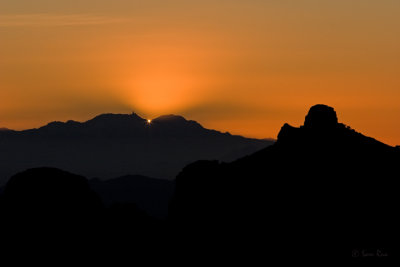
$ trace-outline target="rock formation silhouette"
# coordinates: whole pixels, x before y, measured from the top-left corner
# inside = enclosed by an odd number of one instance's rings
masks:
[[[331,107],[324,105],[320,104],[312,107],[310,109],[305,119],[304,126],[304,127],[311,128],[333,128],[337,127],[338,122],[337,115],[334,109]]]
[[[266,259],[264,258],[294,259],[307,262],[311,260],[351,258],[351,248],[390,247],[398,237],[398,214],[400,199],[397,188],[398,178],[397,171],[400,158],[400,150],[365,136],[338,122],[334,109],[324,105],[316,105],[311,108],[305,119],[304,125],[298,128],[285,124],[282,128],[275,144],[229,164],[210,161],[197,162],[185,167],[176,180],[176,193],[171,204],[170,215],[178,234],[184,229],[185,235],[181,235],[183,240],[191,239],[198,243],[205,242],[211,246],[226,246],[238,255],[246,251],[249,258]]]

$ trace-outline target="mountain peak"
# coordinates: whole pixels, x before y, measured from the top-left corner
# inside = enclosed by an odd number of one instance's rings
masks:
[[[152,120],[152,122],[157,123],[167,124],[175,127],[176,126],[188,126],[198,128],[204,128],[197,122],[192,120],[188,120],[182,116],[178,115],[171,114],[167,115],[164,115]]]
[[[308,113],[305,118],[304,126],[297,128],[285,123],[281,129],[278,135],[278,140],[281,144],[283,142],[288,144],[291,143],[299,143],[301,139],[306,137],[311,132],[317,133],[319,137],[326,136],[327,133],[332,134],[336,131],[330,131],[334,129],[342,128],[338,122],[336,111],[332,107],[322,104],[318,104],[311,107]],[[317,138],[314,134],[312,138]]]
[[[101,114],[88,121],[88,122],[93,121],[95,122],[100,121],[121,121],[140,120],[142,121],[146,119],[144,119],[137,115],[137,114],[133,112],[130,114],[121,114],[107,113]]]
[[[297,127],[293,127],[287,124],[282,127],[278,135],[277,143],[289,146],[305,146],[309,149],[313,148],[320,149],[325,149],[329,146],[337,148],[340,147],[347,149],[357,149],[368,146],[375,147],[380,147],[384,149],[392,149],[393,147],[389,146],[370,137],[363,135],[350,127],[338,122],[337,116],[335,110],[331,107],[319,104],[311,107],[305,119],[304,126]]]
[[[305,128],[320,129],[328,129],[336,127],[338,125],[338,121],[336,112],[333,108],[326,105],[320,104],[311,107],[308,113],[305,118],[304,126]]]
[[[160,116],[153,120],[153,122],[185,122],[187,121],[184,117],[179,115],[170,114],[168,115],[164,115]]]

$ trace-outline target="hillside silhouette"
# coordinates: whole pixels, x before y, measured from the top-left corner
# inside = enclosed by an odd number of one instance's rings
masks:
[[[199,123],[174,115],[162,116],[153,120],[150,124],[144,119],[134,113],[130,114],[103,114],[83,123],[74,121],[60,122],[52,122],[40,128],[21,131],[0,131],[0,185],[4,184],[10,176],[24,169],[46,166],[58,168],[90,177],[112,178],[130,174],[134,175],[138,174],[151,177],[173,179],[180,170],[186,165],[197,160],[208,159],[231,161],[254,152],[273,143],[272,141],[246,138],[203,128]]]
[[[140,254],[161,251],[161,245],[164,241],[166,232],[160,221],[151,217],[133,203],[129,202],[113,202],[106,205],[98,194],[92,190],[87,179],[81,176],[53,168],[34,168],[14,175],[7,183],[0,198],[0,215],[1,243],[4,248],[3,253],[14,255],[19,259],[23,256],[30,256],[29,261],[40,258],[40,262],[49,260],[53,262],[64,262],[72,260],[90,259],[90,262],[101,261],[109,256],[124,256],[132,262],[137,262]]]
[[[42,248],[46,251],[52,247],[56,247],[64,243],[73,243],[77,246],[89,244],[95,237],[95,232],[92,225],[96,225],[97,221],[101,221],[103,205],[99,197],[90,189],[87,181],[84,177],[53,168],[42,168],[38,169],[31,169],[17,174],[10,178],[0,199],[0,203],[2,238],[3,245],[9,249],[24,253],[32,251],[44,244]],[[81,242],[72,242],[79,239]]]
[[[336,113],[333,108],[323,105],[316,105],[311,108],[305,119],[304,125],[298,128],[285,124],[282,128],[275,144],[231,163],[220,163],[216,161],[200,161],[186,166],[176,179],[176,191],[170,210],[170,218],[174,223],[177,233],[185,232],[181,242],[204,242],[211,247],[228,247],[231,254],[238,255],[246,251],[249,258],[264,259],[268,258],[305,260],[307,261],[320,259],[333,260],[342,257],[351,260],[351,250],[357,248],[391,248],[397,239],[399,222],[398,215],[400,197],[398,193],[398,166],[400,158],[400,151],[359,133],[338,121]]]

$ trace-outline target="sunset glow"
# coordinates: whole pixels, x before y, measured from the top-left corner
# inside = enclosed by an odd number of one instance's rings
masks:
[[[206,127],[257,138],[276,138],[280,128],[285,122],[298,126],[302,123],[309,107],[322,102],[335,108],[340,121],[365,134],[392,145],[400,144],[400,10],[400,1],[389,0],[371,1],[352,0],[322,1],[311,0],[297,1],[193,1],[169,0],[129,1],[81,0],[76,6],[65,0],[53,1],[6,1],[0,2],[0,128],[23,129],[40,126],[52,120],[86,120],[100,113],[137,113],[143,117],[155,117],[166,114],[178,114],[199,122]]]

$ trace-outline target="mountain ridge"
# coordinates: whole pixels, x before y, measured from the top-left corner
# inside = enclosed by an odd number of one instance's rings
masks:
[[[159,116],[149,121],[147,120],[133,112],[131,114],[113,113],[104,113],[97,115],[92,118],[85,121],[68,120],[66,121],[52,121],[40,127],[21,130],[13,130],[6,128],[0,128],[0,134],[3,130],[4,133],[10,132],[14,133],[27,134],[37,133],[39,131],[49,131],[66,130],[73,131],[85,129],[86,130],[94,130],[89,127],[97,126],[101,126],[100,128],[104,129],[113,127],[122,125],[128,128],[123,129],[121,127],[119,130],[141,130],[151,127],[169,124],[173,126],[181,126],[201,129],[215,133],[234,136],[235,137],[273,142],[276,141],[272,138],[261,138],[263,139],[247,137],[240,135],[233,135],[228,132],[222,132],[217,130],[205,128],[198,122],[194,120],[189,120],[180,115],[171,114]],[[133,129],[126,126],[135,126]]]
[[[204,159],[214,159],[226,161],[231,161],[235,159],[254,152],[273,143],[273,141],[242,137],[205,128],[198,123],[176,115],[167,115],[156,118],[150,122],[134,113],[128,114],[121,114],[105,113],[83,122],[69,120],[65,122],[54,121],[38,128],[19,131],[8,131],[0,132],[0,183],[4,183],[10,176],[23,169],[47,166],[62,169],[88,177],[114,178],[129,174],[161,178],[173,179],[184,166],[194,161]]]

